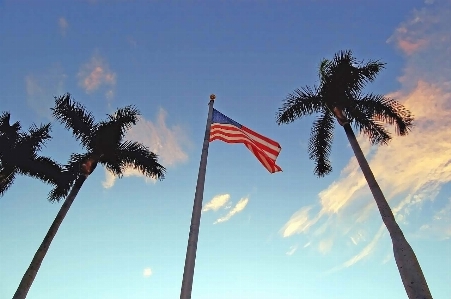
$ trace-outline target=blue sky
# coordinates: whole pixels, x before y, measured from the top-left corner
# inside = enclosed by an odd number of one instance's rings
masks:
[[[27,298],[80,298],[175,298],[179,296],[193,200],[210,94],[216,93],[215,108],[238,122],[279,142],[283,148],[277,162],[284,172],[269,174],[243,145],[232,145],[215,141],[210,147],[192,299],[250,298],[406,298],[391,249],[391,242],[342,130],[336,127],[331,159],[335,171],[321,180],[313,175],[313,162],[308,159],[307,144],[313,116],[280,127],[275,124],[275,114],[287,94],[300,87],[318,83],[318,63],[338,51],[351,48],[358,59],[380,59],[388,65],[367,91],[388,95],[405,104],[416,117],[415,128],[409,136],[395,139],[386,147],[371,147],[363,136],[358,139],[405,235],[415,251],[434,298],[449,298],[451,275],[451,144],[450,137],[451,115],[451,2],[447,0],[403,1],[267,1],[52,1],[0,0],[0,111],[10,111],[13,120],[20,120],[25,129],[33,123],[52,123],[52,136],[42,153],[64,163],[72,152],[83,151],[68,132],[51,118],[52,97],[69,92],[100,120],[120,106],[135,104],[143,116],[126,138],[142,142],[159,155],[161,163],[167,167],[167,178],[160,182],[145,179],[131,170],[117,180],[100,167],[90,176],[80,192],[52,244]],[[0,201],[0,298],[10,298],[61,205],[46,200],[50,187],[30,178],[20,177]]]

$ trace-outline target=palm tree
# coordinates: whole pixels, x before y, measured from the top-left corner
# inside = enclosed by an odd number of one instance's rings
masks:
[[[51,138],[50,134],[50,124],[42,125],[39,127],[32,125],[27,133],[21,132],[21,126],[18,121],[10,125],[10,119],[11,115],[7,112],[3,112],[0,116],[0,196],[2,196],[9,188],[12,185],[17,174],[30,176],[51,184],[56,185],[61,172],[61,168],[58,164],[48,157],[40,156],[38,154],[47,140]]]
[[[161,180],[164,178],[165,168],[157,162],[157,156],[141,143],[123,140],[126,130],[136,123],[140,112],[132,106],[118,109],[113,115],[108,115],[107,120],[96,123],[91,113],[87,112],[84,106],[71,100],[69,93],[55,99],[55,105],[53,109],[53,116],[71,130],[74,136],[87,151],[83,154],[72,154],[62,176],[61,183],[50,192],[49,198],[54,201],[67,195],[66,199],[52,224],[23,277],[13,299],[25,299],[28,292],[34,280],[42,262],[57,231],[84,182],[94,170],[99,162],[117,176],[122,177],[124,170],[129,167],[139,170],[146,176]]]
[[[313,123],[308,149],[310,158],[315,162],[314,173],[320,177],[330,173],[332,169],[329,159],[330,151],[333,138],[334,119],[343,127],[359,164],[375,200],[383,221],[389,232],[393,246],[395,260],[404,286],[409,299],[432,299],[427,283],[415,254],[397,223],[391,210],[365,158],[352,129],[351,124],[360,132],[367,136],[372,144],[387,144],[391,137],[390,133],[384,128],[383,123],[394,125],[396,133],[402,136],[408,134],[412,126],[413,118],[411,114],[405,107],[395,100],[376,94],[364,94],[362,91],[366,84],[373,81],[378,73],[384,68],[385,64],[379,61],[358,62],[353,56],[351,51],[341,51],[336,54],[332,60],[325,59],[321,62],[319,71],[320,81],[319,86],[301,88],[288,95],[276,116],[276,121],[279,125],[292,122],[297,119],[310,114],[319,113],[320,115]]]

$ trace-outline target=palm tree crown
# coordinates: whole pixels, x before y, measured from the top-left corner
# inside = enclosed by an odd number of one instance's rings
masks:
[[[333,137],[333,132],[336,118],[340,125],[353,124],[356,129],[368,137],[372,144],[387,144],[392,137],[383,124],[386,123],[395,126],[395,131],[399,136],[408,134],[412,126],[413,117],[409,111],[397,101],[378,94],[362,93],[366,83],[373,81],[378,73],[384,68],[385,64],[379,61],[358,61],[352,55],[350,50],[336,53],[332,60],[325,59],[321,62],[319,70],[320,81],[319,86],[308,86],[297,89],[287,96],[282,106],[277,113],[276,120],[278,124],[289,123],[304,116],[316,113],[320,114],[313,124],[308,149],[310,159],[315,160],[315,175],[324,176],[333,170],[329,159]]]
[[[98,163],[103,164],[108,170],[121,177],[126,168],[130,167],[140,170],[144,175],[162,180],[166,169],[157,162],[157,156],[142,144],[130,141],[123,141],[127,129],[137,122],[139,113],[137,109],[131,106],[119,109],[112,115],[108,115],[107,120],[96,123],[93,116],[82,105],[71,100],[70,94],[66,94],[55,99],[55,106],[52,110],[55,118],[65,125],[86,150],[85,154],[72,154],[59,179],[58,184],[50,193],[49,198],[55,201],[65,196],[66,198],[24,275],[12,299],[25,299],[31,286],[55,236],[84,182],[93,171]]]
[[[153,178],[162,180],[164,178],[165,168],[157,162],[157,156],[141,143],[130,141],[124,141],[125,134],[128,129],[138,121],[139,112],[133,105],[118,109],[114,114],[108,115],[105,121],[96,122],[92,114],[86,111],[84,106],[72,100],[70,94],[66,94],[55,99],[55,107],[52,108],[53,116],[63,124],[69,130],[71,130],[74,136],[87,151],[83,154],[72,154],[66,167],[66,171],[64,174],[66,183],[59,187],[53,189],[50,196],[52,198],[61,198],[68,194],[73,183],[80,174],[87,175],[91,174],[99,163],[103,165],[110,171],[116,175],[122,177],[124,170],[129,167],[137,169],[145,175]]]
[[[383,222],[386,226],[392,240],[394,256],[400,276],[409,299],[432,299],[431,294],[424,275],[414,252],[396,221],[393,213],[360,147],[351,126],[352,123],[357,130],[366,135],[373,144],[386,144],[392,137],[383,125],[387,123],[395,126],[395,130],[398,135],[404,135],[408,134],[412,126],[413,119],[409,111],[397,101],[380,95],[370,94],[365,94],[361,92],[367,83],[372,81],[384,66],[380,61],[358,62],[352,55],[351,51],[343,51],[336,54],[332,60],[325,59],[321,62],[319,72],[320,82],[319,87],[306,87],[289,94],[277,115],[278,124],[289,123],[302,116],[315,113],[321,114],[314,122],[308,148],[311,159],[315,161],[315,175],[323,176],[332,170],[329,159],[334,127],[334,118],[343,127],[357,161],[372,193]]]
[[[27,175],[41,180],[49,184],[57,185],[61,171],[61,167],[50,158],[37,155],[42,148],[47,140],[51,138],[50,134],[50,124],[42,125],[39,127],[32,125],[27,133],[21,132],[21,126],[18,121],[10,125],[10,119],[11,115],[7,112],[3,112],[0,116],[0,196],[4,194],[13,183],[17,174]]]

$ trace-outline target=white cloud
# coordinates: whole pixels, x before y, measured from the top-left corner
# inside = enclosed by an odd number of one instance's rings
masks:
[[[99,54],[94,54],[90,61],[81,66],[77,76],[79,80],[79,85],[84,89],[87,94],[91,93],[97,90],[103,86],[105,90],[105,95],[107,99],[111,99],[114,95],[114,91],[116,84],[117,78],[117,74],[111,70],[107,62]]]
[[[183,129],[179,126],[173,126],[169,128],[166,123],[166,118],[167,114],[165,110],[160,109],[155,123],[140,116],[139,122],[127,132],[125,139],[142,143],[146,146],[153,152],[159,156],[158,162],[167,168],[186,161],[188,156],[182,147],[191,145]],[[155,180],[147,178],[139,171],[128,167],[124,173],[124,177],[135,176],[146,178],[146,182],[155,182]],[[103,183],[104,188],[111,188],[114,184],[116,177],[111,173],[106,170],[106,177]]]
[[[143,271],[143,276],[145,277],[149,277],[153,274],[151,268],[145,268]]]
[[[205,204],[204,208],[201,210],[204,212],[211,210],[216,211],[220,209],[222,207],[228,202],[230,198],[230,194],[223,194],[221,195],[217,195],[212,198],[212,200]]]
[[[398,222],[402,224],[406,232],[413,233],[409,223],[409,215],[414,211],[419,211],[421,207],[434,201],[444,184],[451,182],[451,84],[451,63],[449,59],[451,52],[451,20],[449,16],[451,3],[435,4],[413,12],[409,20],[403,22],[389,40],[402,49],[407,55],[405,68],[400,79],[401,89],[388,95],[404,104],[415,116],[415,126],[409,135],[403,137],[395,136],[387,146],[371,147],[366,139],[359,136],[359,141],[367,157],[372,170],[392,209]],[[303,207],[290,218],[281,230],[282,236],[287,237],[298,233],[309,234],[315,241],[326,240],[333,235],[346,236],[345,241],[349,246],[366,245],[363,250],[344,263],[341,267],[349,267],[371,254],[386,229],[383,225],[377,232],[369,225],[368,220],[381,221],[372,195],[355,159],[352,157],[338,178],[324,190],[319,193],[320,205]],[[419,234],[426,231],[434,236],[451,237],[450,221],[425,220]],[[318,250],[327,248],[327,243],[319,243]],[[443,209],[449,213],[447,204]],[[336,134],[344,134],[338,130]],[[337,242],[338,236],[333,241]]]
[[[146,183],[155,183],[157,180],[154,178],[150,178],[146,176],[143,175],[139,170],[129,167],[130,168],[126,168],[123,172],[123,177],[130,177],[134,176],[139,177],[143,177]],[[103,182],[102,181],[102,186],[106,189],[113,187],[115,182],[118,177],[111,172],[106,169],[105,170],[105,178]]]
[[[176,164],[185,162],[189,159],[187,153],[184,151],[183,146],[189,146],[190,144],[185,131],[181,126],[177,125],[170,127],[167,126],[166,121],[167,113],[164,109],[160,108],[157,119],[155,123],[146,119],[141,117],[138,123],[129,130],[126,139],[137,141],[142,143],[149,147],[152,152],[156,153],[164,166],[175,166]]]
[[[246,206],[248,204],[249,198],[245,197],[243,198],[241,198],[234,208],[229,211],[226,215],[216,220],[214,223],[215,224],[227,221],[233,216],[238,213],[242,211]]]
[[[309,219],[309,212],[312,208],[312,206],[302,208],[294,214],[292,216],[280,231],[283,237],[288,237],[294,234],[302,233],[307,232],[310,227],[320,218],[318,217],[312,220]]]
[[[286,255],[290,256],[294,254],[294,252],[298,249],[298,245],[294,245],[293,247],[292,245],[286,253]],[[306,247],[305,245],[304,247]]]
[[[62,36],[66,36],[67,29],[69,25],[67,21],[64,17],[60,17],[58,20],[58,25]]]

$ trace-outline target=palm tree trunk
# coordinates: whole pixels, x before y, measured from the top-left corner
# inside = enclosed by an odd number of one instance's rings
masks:
[[[375,200],[383,221],[389,232],[392,241],[395,260],[404,286],[409,299],[433,299],[425,278],[415,254],[413,250],[405,238],[402,231],[396,222],[390,207],[383,194],[358,143],[355,135],[349,123],[344,123],[343,126],[354,153]]]
[[[87,177],[86,175],[80,175],[75,182],[70,192],[49,229],[45,237],[40,246],[35,254],[18,287],[12,299],[25,299],[30,288],[35,278],[43,260],[51,244],[51,243],[74,200],[80,189]]]

